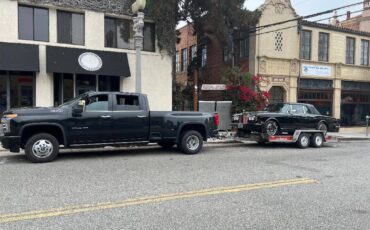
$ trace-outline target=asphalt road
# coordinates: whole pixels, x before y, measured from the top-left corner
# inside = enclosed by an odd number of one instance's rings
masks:
[[[164,151],[156,147],[108,152],[102,151],[92,152],[64,153],[54,162],[46,164],[32,164],[27,162],[22,155],[0,155],[0,229],[163,229],[370,229],[370,142],[357,142],[336,144],[320,149],[301,150],[289,145],[270,146],[262,147],[253,144],[209,146],[199,155],[191,156],[183,155],[175,151]]]

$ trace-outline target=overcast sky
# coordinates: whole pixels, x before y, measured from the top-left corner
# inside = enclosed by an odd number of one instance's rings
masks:
[[[332,9],[351,4],[361,2],[361,0],[291,0],[293,7],[300,16],[304,16],[327,10]],[[245,6],[250,10],[254,10],[263,4],[266,0],[246,0]],[[348,11],[353,11],[351,12],[357,11],[362,9],[362,4],[354,7],[348,8],[338,11],[338,15],[344,14]],[[318,18],[313,18],[310,20],[316,20],[324,18],[332,17],[332,13]],[[184,26],[185,22],[180,22],[177,28]],[[326,23],[329,21],[323,21],[319,23]],[[344,15],[341,19],[345,19]],[[361,13],[359,13],[352,15],[357,15]]]

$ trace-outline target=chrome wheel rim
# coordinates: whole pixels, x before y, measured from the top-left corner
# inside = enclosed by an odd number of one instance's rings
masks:
[[[53,146],[51,142],[47,140],[39,140],[35,142],[32,147],[32,152],[36,157],[41,158],[46,158],[50,156],[52,154],[53,150]]]
[[[301,139],[301,145],[305,147],[308,146],[309,142],[309,138],[307,136],[303,136]]]
[[[277,134],[278,127],[276,123],[274,122],[269,122],[266,127],[267,134],[270,136],[273,136]]]
[[[316,136],[315,138],[315,142],[316,146],[321,146],[323,142],[322,137],[320,136]]]
[[[198,149],[200,144],[200,142],[199,138],[195,135],[192,135],[188,137],[186,141],[186,145],[189,150],[194,151]]]

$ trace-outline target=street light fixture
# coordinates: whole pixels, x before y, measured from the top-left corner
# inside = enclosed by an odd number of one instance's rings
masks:
[[[144,21],[144,14],[143,12],[145,8],[146,4],[146,0],[136,0],[136,1],[132,6],[132,11],[134,15],[136,15],[133,19],[133,25],[134,37],[136,53],[136,91],[137,93],[141,93],[142,89],[141,76],[141,52],[143,48],[143,43],[144,35],[143,37]]]

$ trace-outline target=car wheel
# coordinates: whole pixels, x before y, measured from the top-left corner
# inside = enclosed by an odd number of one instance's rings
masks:
[[[272,120],[268,121],[267,121],[265,125],[265,133],[269,136],[274,136],[279,134],[279,126],[276,121]]]
[[[203,146],[203,138],[201,134],[199,132],[191,130],[192,131],[186,131],[181,137],[179,148],[180,150],[186,154],[192,155],[195,154],[199,153]]]
[[[174,147],[175,143],[171,141],[160,141],[162,142],[158,142],[158,146],[159,144],[162,148],[169,149],[170,149]]]
[[[28,160],[35,163],[43,163],[52,161],[56,158],[59,153],[59,143],[57,139],[52,135],[45,133],[40,133],[42,134],[37,134],[31,137],[27,142],[25,146],[25,154]]]
[[[310,143],[310,136],[307,134],[304,133],[299,136],[297,144],[298,144],[298,147],[304,149],[309,147]]]
[[[317,129],[324,132],[324,134],[325,136],[328,131],[328,128],[326,124],[323,122],[319,122],[317,126]]]
[[[324,143],[324,138],[322,134],[320,133],[316,133],[318,134],[314,134],[311,139],[312,145],[313,147],[318,148],[322,147]]]

